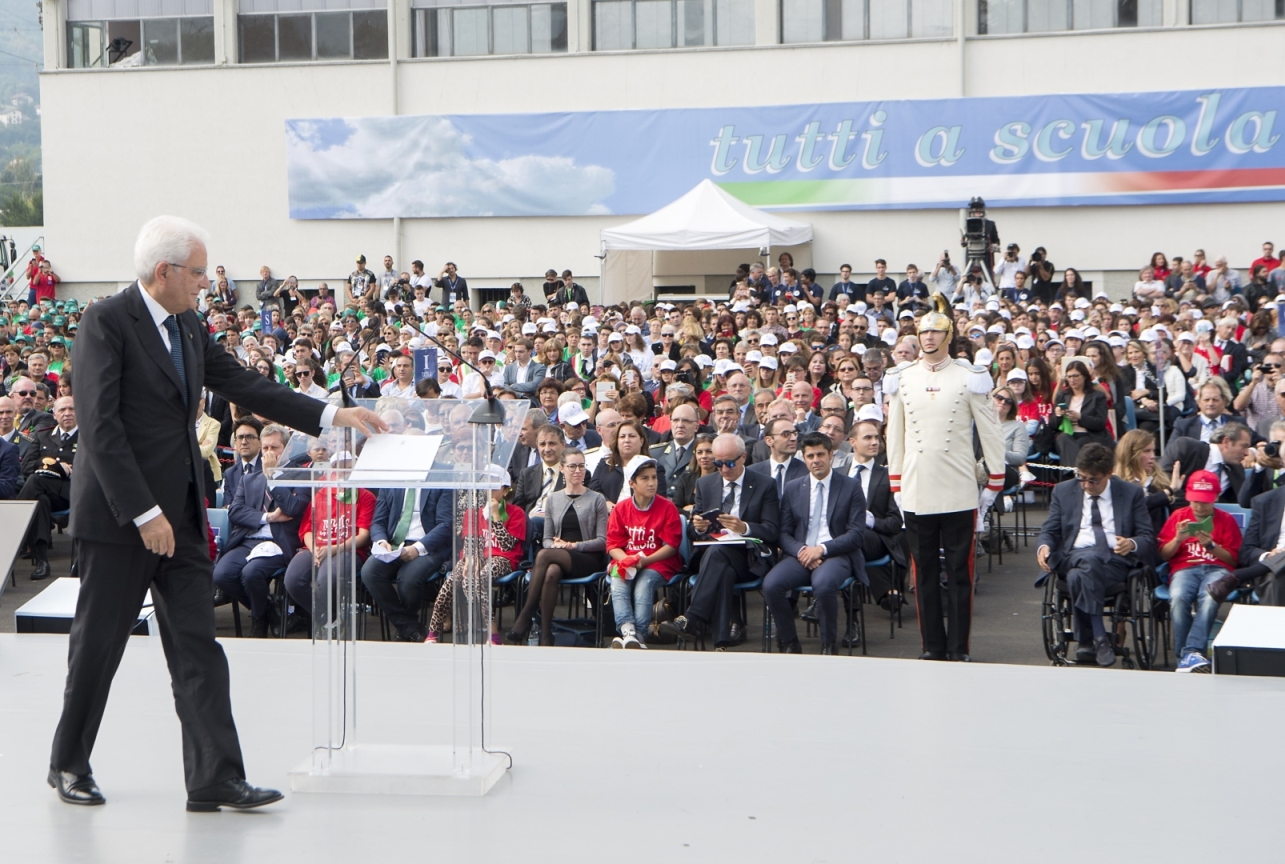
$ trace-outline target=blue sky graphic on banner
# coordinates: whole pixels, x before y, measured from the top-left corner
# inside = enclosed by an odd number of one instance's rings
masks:
[[[727,108],[527,114],[372,117],[287,120],[286,125],[290,216],[295,219],[460,217],[643,214],[665,206],[707,177],[751,205],[780,210],[958,208],[975,194],[998,206],[1285,201],[1285,146],[1282,136],[1285,87],[1136,94],[1037,96]]]

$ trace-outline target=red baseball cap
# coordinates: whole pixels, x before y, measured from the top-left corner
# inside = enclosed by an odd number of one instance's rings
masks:
[[[1185,498],[1190,502],[1209,503],[1215,503],[1221,491],[1221,482],[1217,475],[1207,470],[1194,471],[1187,481]]]

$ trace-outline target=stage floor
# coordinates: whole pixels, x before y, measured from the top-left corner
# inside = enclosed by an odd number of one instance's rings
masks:
[[[495,743],[513,751],[515,767],[484,799],[289,794],[281,804],[251,813],[185,813],[179,734],[159,639],[133,637],[118,675],[93,760],[108,805],[83,809],[61,804],[44,779],[65,673],[66,636],[0,634],[0,849],[8,862],[342,862],[458,860],[485,862],[782,862],[827,861],[1074,862],[1281,861],[1281,840],[1273,818],[1285,761],[1270,732],[1285,716],[1285,680],[1089,669],[947,664],[865,658],[498,647],[494,653]],[[310,656],[307,642],[241,639],[224,642],[232,667],[233,699],[251,783],[288,789],[287,772],[306,756],[310,737]],[[447,719],[428,694],[448,684],[450,646],[361,643],[360,738],[447,743]]]

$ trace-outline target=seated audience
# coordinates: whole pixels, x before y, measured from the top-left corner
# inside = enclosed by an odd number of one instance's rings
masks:
[[[378,492],[371,528],[371,555],[360,568],[362,582],[400,638],[405,641],[422,642],[428,637],[427,627],[420,624],[419,614],[427,586],[451,555],[453,530],[452,515],[453,492],[441,489],[383,489]],[[387,555],[393,551],[398,551],[398,557],[390,561],[382,560],[378,555]]]
[[[17,495],[17,499],[38,502],[26,535],[25,544],[35,565],[30,579],[37,581],[47,578],[51,573],[48,557],[52,543],[53,513],[70,509],[71,481],[79,435],[73,397],[60,397],[54,404],[55,427],[33,432],[34,441],[27,451],[22,463],[22,485]]]

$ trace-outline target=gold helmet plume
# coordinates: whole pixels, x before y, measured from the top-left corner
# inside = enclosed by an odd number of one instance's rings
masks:
[[[921,316],[917,324],[917,332],[922,333],[926,331],[945,331],[948,343],[954,336],[954,325],[951,307],[944,295],[939,292],[934,292],[932,298],[934,309]]]

